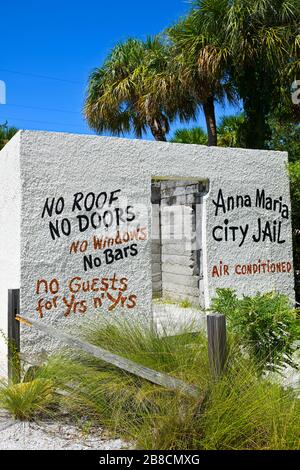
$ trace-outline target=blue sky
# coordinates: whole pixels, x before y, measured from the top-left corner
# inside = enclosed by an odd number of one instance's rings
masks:
[[[41,1],[23,1],[17,0],[13,2],[1,2],[1,20],[0,37],[1,41],[0,80],[5,81],[7,89],[7,104],[0,106],[0,123],[6,122],[22,129],[37,129],[78,133],[91,133],[82,116],[82,108],[88,75],[93,68],[100,65],[115,43],[130,37],[144,38],[148,35],[156,34],[185,14],[190,6],[187,0],[153,0],[149,1],[139,0],[109,0],[63,1],[53,0]],[[217,106],[217,116],[230,113],[233,109]],[[202,112],[197,123],[204,126]],[[181,125],[175,122],[172,131]]]

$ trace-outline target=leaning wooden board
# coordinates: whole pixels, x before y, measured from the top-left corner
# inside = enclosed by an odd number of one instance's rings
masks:
[[[82,350],[105,362],[111,364],[120,369],[145,379],[151,382],[166,388],[176,390],[195,398],[199,398],[199,392],[197,388],[173,377],[140,365],[132,361],[112,353],[108,351],[85,342],[79,339],[57,330],[57,329],[35,320],[25,318],[17,315],[16,320],[30,327],[36,328],[42,332],[55,338],[61,342],[74,348]]]

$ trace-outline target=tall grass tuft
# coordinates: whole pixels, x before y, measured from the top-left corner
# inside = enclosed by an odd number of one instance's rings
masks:
[[[16,419],[29,421],[46,413],[47,409],[54,401],[54,393],[53,382],[48,379],[37,378],[32,381],[9,385],[3,384],[0,387],[0,408],[7,410]]]
[[[204,333],[191,334],[186,331],[175,337],[159,337],[154,331],[124,322],[95,327],[86,332],[86,340],[96,345],[146,366],[173,376],[197,386],[199,390],[199,398],[195,399],[150,383],[86,355],[65,351],[63,355],[53,357],[38,373],[39,378],[53,380],[58,388],[64,389],[68,396],[61,396],[61,405],[74,417],[84,417],[109,429],[134,443],[138,448],[151,449],[299,449],[300,406],[299,400],[291,390],[284,390],[281,386],[262,377],[260,369],[249,358],[241,356],[240,349],[231,344],[226,369],[220,380],[215,382],[210,374],[207,356],[207,342]]]

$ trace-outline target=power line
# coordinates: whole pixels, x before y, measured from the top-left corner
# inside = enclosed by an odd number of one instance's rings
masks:
[[[79,81],[71,80],[55,77],[45,75],[41,75],[32,73],[22,72],[13,70],[5,69],[0,69],[1,72],[11,73],[14,74],[28,76],[36,78],[51,80],[57,81],[70,83],[75,84],[79,84],[83,85],[83,82]]]
[[[6,119],[9,119],[17,121],[28,122],[43,124],[52,125],[58,125],[71,127],[82,128],[83,126],[78,125],[74,124],[70,124],[65,122],[64,123],[60,122],[42,121],[38,120],[34,120],[19,118],[18,117],[6,116]]]
[[[59,109],[55,108],[39,107],[27,105],[23,105],[11,103],[6,103],[5,106],[23,108],[37,110],[41,110],[53,112],[58,112],[72,114],[76,114],[76,115],[80,114],[80,111],[74,111]]]

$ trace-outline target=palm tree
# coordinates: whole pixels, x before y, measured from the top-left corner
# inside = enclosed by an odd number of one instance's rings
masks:
[[[227,96],[230,102],[235,101],[235,95],[234,90],[228,78],[226,71],[228,56],[228,51],[219,36],[220,25],[223,19],[220,8],[215,8],[213,15],[213,20],[214,28],[206,26],[207,21],[206,12],[203,1],[203,8],[195,9],[183,20],[166,32],[173,44],[175,60],[180,64],[180,77],[183,89],[185,90],[186,95],[191,95],[198,105],[203,108],[206,121],[208,140],[208,145],[217,145],[217,128],[215,112],[215,101],[223,102]]]
[[[264,148],[270,136],[270,129],[268,123],[268,115],[278,103],[283,87],[289,90],[290,84],[285,81],[288,69],[292,70],[297,61],[299,49],[299,38],[300,4],[299,0],[196,0],[195,9],[192,14],[195,22],[198,20],[199,29],[206,42],[203,41],[203,52],[207,54],[206,62],[209,70],[213,71],[221,65],[233,82],[243,103],[245,115],[245,122],[242,129],[245,146],[255,148]]]
[[[242,114],[234,115],[223,116],[220,120],[218,127],[219,145],[223,147],[242,147],[241,138],[240,140],[241,129],[244,123],[245,118],[243,113]]]
[[[156,140],[165,141],[170,128],[170,123],[176,117],[178,109],[176,100],[171,99],[175,94],[181,95],[174,90],[180,86],[172,74],[166,72],[170,59],[170,48],[158,37],[143,42],[135,39],[130,39],[116,46],[101,68],[96,69],[90,76],[87,95],[84,110],[85,116],[91,128],[99,132],[108,131],[115,135],[119,135],[132,130],[139,139],[148,128]],[[158,90],[158,86],[163,92],[164,100]],[[183,108],[179,115],[186,115]]]
[[[239,96],[243,102],[245,118],[240,130],[241,145],[256,148],[266,148],[270,135],[268,120],[269,114],[276,107],[284,89],[290,91],[286,78],[299,69],[299,38],[300,0],[195,0],[193,10],[186,18],[167,31],[165,40],[157,37],[144,42],[132,39],[116,46],[103,65],[94,71],[90,77],[84,112],[90,126],[98,132],[108,131],[117,136],[133,129],[136,136],[141,137],[149,128],[156,140],[164,140],[174,119],[179,117],[182,122],[196,117],[198,108],[202,107],[205,115],[209,145],[217,145],[217,129],[215,113],[215,101],[234,100]]]
[[[14,127],[9,127],[7,122],[4,124],[0,125],[0,150],[5,146],[7,142],[11,139],[17,131],[19,130]]]
[[[240,130],[244,122],[244,114],[239,114],[237,115],[233,115],[223,116],[220,120],[218,127],[217,126],[218,140],[220,146],[225,147],[241,147],[240,138]],[[175,131],[173,138],[170,140],[175,143],[181,143],[207,145],[207,135],[205,131],[200,127],[195,127],[188,129],[179,129]]]
[[[176,143],[196,144],[201,145],[207,145],[207,134],[202,128],[198,127],[193,127],[195,128],[185,129],[177,129],[174,134],[173,139],[172,137],[171,142]]]

